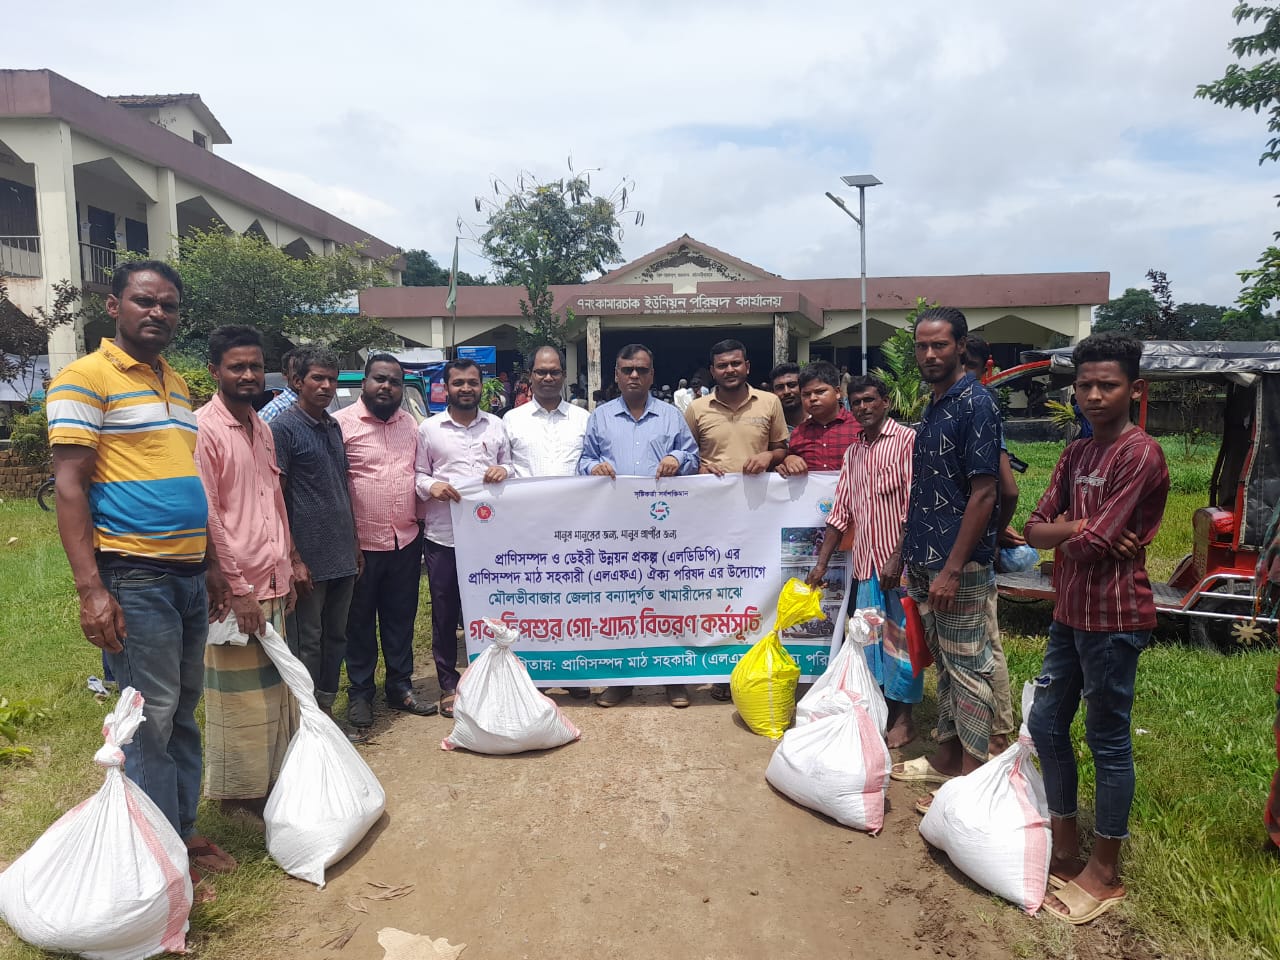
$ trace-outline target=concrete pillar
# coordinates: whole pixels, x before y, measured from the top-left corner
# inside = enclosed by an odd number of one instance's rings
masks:
[[[586,333],[588,372],[588,404],[590,410],[595,408],[594,396],[602,387],[601,354],[601,329],[599,316],[589,316],[587,320]]]
[[[577,384],[578,373],[577,350],[576,342],[568,342],[564,350],[565,358],[564,362],[565,366],[565,382],[566,396],[568,396],[568,386]]]
[[[67,279],[78,286],[82,283],[74,178],[71,129],[66,122],[54,122],[44,126],[39,135],[11,144],[27,162],[34,163],[46,309],[52,308],[55,297],[51,285]],[[66,365],[84,353],[83,323],[78,321],[73,325],[64,325],[54,330],[49,337],[50,373],[55,375]]]
[[[802,365],[807,364],[810,360],[810,339],[806,337],[797,337],[796,344],[796,362]]]
[[[432,317],[430,320],[430,337],[428,345],[433,348],[439,348],[443,349],[446,345],[445,319],[441,317]]]
[[[774,314],[773,321],[773,364],[775,365],[787,362],[789,358],[789,327],[787,317],[783,314]]]
[[[151,257],[163,260],[168,258],[176,252],[178,228],[176,190],[174,171],[168,168],[157,168],[157,200],[147,206],[147,220],[149,253]]]
[[[1087,305],[1079,305],[1077,308],[1077,329],[1075,335],[1071,337],[1070,342],[1074,344],[1079,342],[1090,335],[1092,331],[1091,323],[1092,321],[1092,308]]]

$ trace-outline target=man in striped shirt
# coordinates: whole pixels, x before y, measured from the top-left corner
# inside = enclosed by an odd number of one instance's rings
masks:
[[[1038,549],[1055,549],[1053,621],[1028,725],[1040,757],[1051,819],[1052,847],[1050,874],[1062,887],[1044,902],[1045,911],[1072,924],[1087,923],[1125,897],[1118,870],[1119,848],[1126,837],[1135,781],[1130,725],[1138,659],[1156,623],[1154,597],[1145,566],[1145,550],[1159,530],[1169,488],[1169,475],[1161,446],[1129,419],[1130,404],[1141,397],[1141,342],[1114,332],[1088,336],[1073,351],[1076,395],[1093,428],[1093,437],[1074,441],[1064,450],[1045,492],[1024,528],[1027,542]],[[1085,702],[1085,736],[1096,767],[1095,838],[1087,864],[1079,859],[1077,808],[1077,766],[1070,729],[1082,698]]]
[[[156,260],[122,263],[113,274],[106,310],[116,323],[115,339],[104,339],[98,351],[72,362],[56,376],[48,392],[49,433],[56,481],[58,528],[79,596],[81,628],[89,642],[103,650],[120,687],[132,686],[145,697],[147,721],[124,749],[126,774],[155,802],[188,847],[192,870],[223,872],[236,868],[235,860],[195,831],[202,762],[201,732],[194,715],[203,690],[204,651],[210,613],[221,619],[230,609],[230,595],[207,537],[207,502],[193,456],[198,431],[186,383],[161,356],[177,326],[183,285],[175,269]]]
[[[872,606],[882,607],[886,613],[884,640],[866,648],[868,664],[884,691],[889,710],[887,744],[896,749],[916,738],[911,707],[923,698],[923,676],[914,677],[905,639],[905,620],[897,584],[901,569],[886,570],[901,541],[911,487],[914,431],[889,417],[888,388],[876,376],[857,376],[850,380],[849,405],[862,430],[846,451],[819,556],[806,581],[813,586],[824,581],[829,561],[846,533],[850,534],[849,550],[854,579],[855,598],[849,609]],[[892,582],[882,591],[878,581],[882,574]]]

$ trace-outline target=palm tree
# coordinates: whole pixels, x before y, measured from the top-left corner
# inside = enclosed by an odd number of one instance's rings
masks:
[[[897,331],[880,346],[886,366],[877,368],[874,372],[888,387],[891,410],[899,421],[909,423],[917,421],[926,402],[921,375],[914,356],[914,338],[912,329],[908,327]]]

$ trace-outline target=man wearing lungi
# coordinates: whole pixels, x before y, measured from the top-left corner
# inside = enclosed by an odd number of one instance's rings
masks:
[[[995,588],[993,567],[996,539],[997,482],[1002,424],[994,397],[963,367],[967,329],[965,314],[953,307],[935,307],[919,313],[914,328],[916,362],[933,393],[922,415],[913,450],[912,482],[902,553],[907,569],[909,594],[919,608],[926,639],[938,669],[938,751],[931,757],[894,765],[890,777],[909,782],[939,782],[977,769],[988,756],[994,705],[992,682],[994,660],[986,623],[989,595]],[[915,807],[925,811],[933,797],[925,796]]]
[[[286,612],[294,603],[292,556],[296,558],[288,528],[271,430],[255,412],[251,403],[264,391],[264,361],[260,335],[253,327],[228,325],[212,331],[209,344],[209,370],[218,386],[217,394],[196,413],[198,432],[195,456],[209,506],[209,531],[231,590],[231,608],[240,631],[250,637],[245,645],[209,643],[205,650],[205,795],[227,806],[242,806],[260,816],[296,726],[296,705],[278,671],[257,640],[268,622],[283,636]]]

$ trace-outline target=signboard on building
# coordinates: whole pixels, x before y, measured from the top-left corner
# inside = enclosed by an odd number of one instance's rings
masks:
[[[799,310],[799,294],[795,292],[784,292],[779,294],[738,294],[734,295],[682,294],[587,296],[576,298],[572,305],[575,312],[585,315],[666,315],[776,313],[795,312]]]
[[[458,346],[457,351],[457,358],[471,360],[479,366],[483,374],[493,376],[497,374],[496,363],[496,346]]]

